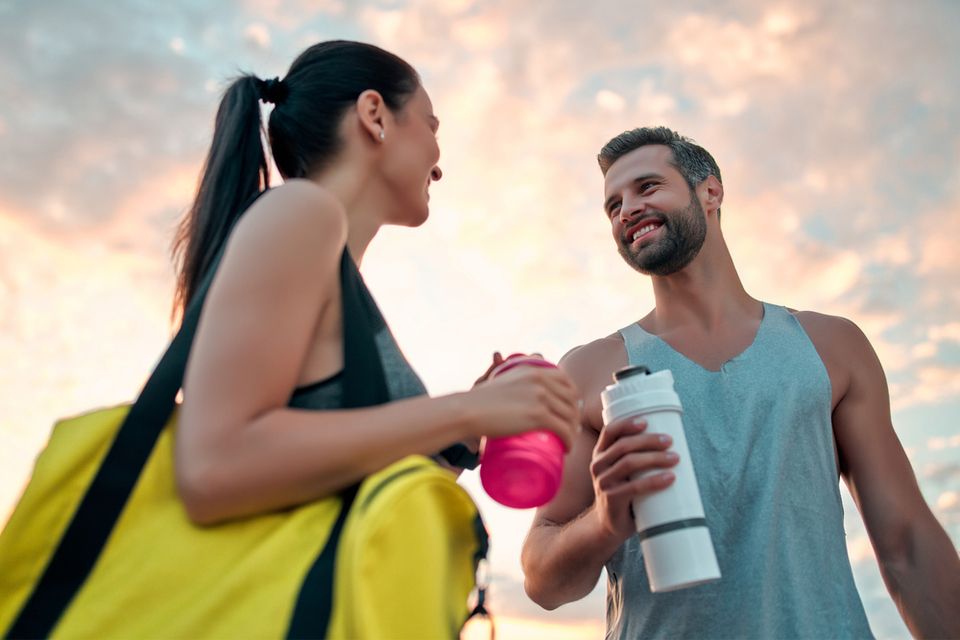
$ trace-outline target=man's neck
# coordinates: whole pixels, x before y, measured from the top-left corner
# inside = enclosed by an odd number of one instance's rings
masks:
[[[682,328],[689,328],[700,332],[711,333],[745,320],[758,318],[762,313],[762,305],[745,291],[728,250],[722,239],[710,246],[705,245],[698,256],[680,272],[666,276],[654,276],[652,280],[655,299],[655,309],[640,322],[647,331],[658,335]]]

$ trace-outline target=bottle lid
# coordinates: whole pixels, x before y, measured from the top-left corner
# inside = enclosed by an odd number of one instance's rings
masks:
[[[616,382],[620,381],[635,375],[647,375],[651,373],[648,367],[641,365],[631,365],[617,370],[613,375],[613,380]]]

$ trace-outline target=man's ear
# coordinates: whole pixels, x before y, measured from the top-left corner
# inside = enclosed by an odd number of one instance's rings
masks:
[[[710,175],[701,182],[697,189],[698,194],[702,199],[704,211],[709,215],[718,211],[722,204],[724,192],[723,187],[719,180],[714,175]]]
[[[358,97],[356,103],[356,111],[361,129],[370,136],[371,140],[376,143],[382,142],[385,136],[385,125],[387,108],[382,96],[378,91],[370,89],[362,92]]]

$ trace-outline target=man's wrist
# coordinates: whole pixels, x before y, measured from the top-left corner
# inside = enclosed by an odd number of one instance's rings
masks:
[[[633,530],[625,534],[613,531],[605,525],[604,520],[595,503],[584,515],[585,525],[589,528],[585,531],[589,548],[594,550],[601,562],[605,563],[633,534]]]

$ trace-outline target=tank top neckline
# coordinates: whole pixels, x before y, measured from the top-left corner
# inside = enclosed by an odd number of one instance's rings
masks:
[[[330,385],[341,380],[343,376],[344,370],[342,369],[333,374],[319,380],[301,385],[295,388],[293,392],[293,396],[300,396],[311,393],[326,386]]]
[[[741,360],[749,355],[755,348],[770,321],[771,313],[773,306],[761,300],[762,310],[761,321],[750,343],[741,351],[723,362],[718,370],[710,369],[679,351],[659,336],[648,332],[640,326],[639,321],[633,323],[624,329],[623,333],[631,332],[648,339],[653,339],[669,352],[696,369],[707,374],[716,375],[722,375],[727,373],[728,366],[735,361]]]

